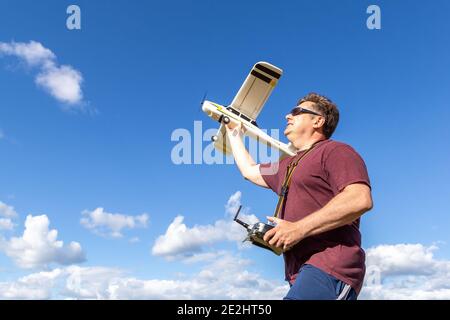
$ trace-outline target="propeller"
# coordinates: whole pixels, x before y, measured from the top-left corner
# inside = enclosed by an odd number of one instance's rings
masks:
[[[205,100],[206,100],[207,94],[209,92],[205,91],[204,95],[200,103],[200,111],[202,111],[202,106]]]
[[[202,108],[204,102],[205,102],[207,95],[208,91],[205,91],[205,92],[202,99],[200,103],[200,111],[203,111]],[[212,137],[211,135],[211,140],[212,142],[216,142],[218,139],[217,135],[213,135]]]

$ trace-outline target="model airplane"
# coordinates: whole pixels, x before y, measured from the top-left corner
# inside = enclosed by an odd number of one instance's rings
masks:
[[[256,122],[258,116],[267,100],[282,74],[282,70],[266,62],[258,62],[253,67],[237,94],[229,106],[225,106],[209,101],[203,101],[202,105],[202,109],[207,115],[221,124],[217,134],[211,137],[216,149],[226,154],[231,154],[228,141],[224,124],[233,123],[237,125],[241,123],[246,135],[247,135],[265,144],[269,147],[275,148],[281,152],[281,157],[288,155],[292,156],[296,154],[296,149],[290,144],[283,143],[273,138],[259,128]]]

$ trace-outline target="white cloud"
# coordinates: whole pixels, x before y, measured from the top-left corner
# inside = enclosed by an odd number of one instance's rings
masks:
[[[33,66],[38,66],[45,65],[50,62],[51,64],[57,58],[52,51],[44,47],[41,43],[33,41],[28,42],[30,43],[18,43],[14,42],[8,43],[0,42],[0,54],[16,56],[17,57],[24,60],[28,65]]]
[[[105,212],[103,208],[99,207],[91,211],[85,209],[82,213],[83,217],[79,222],[86,228],[97,234],[109,236],[117,238],[123,236],[122,231],[124,228],[132,229],[140,227],[142,228],[147,226],[149,218],[148,214],[145,213],[137,216],[126,215],[117,213],[111,213]]]
[[[367,265],[376,265],[385,276],[399,274],[424,275],[429,274],[435,267],[438,263],[433,257],[433,251],[437,251],[438,247],[433,245],[428,247],[426,247],[421,244],[398,244],[394,245],[380,245],[369,249],[367,253]]]
[[[125,278],[118,279],[109,286],[109,298],[114,299],[280,299],[285,295],[288,290],[288,285],[282,282],[265,279],[258,274],[246,269],[250,262],[228,253],[206,266],[199,272],[190,278],[181,280],[142,280],[131,278]]]
[[[0,230],[12,230],[14,228],[14,224],[10,218],[0,218]]]
[[[109,288],[112,282],[113,284],[119,278],[124,276],[124,272],[121,270],[116,268],[96,267],[87,267],[85,268],[77,266],[71,266],[65,269],[65,274],[66,278],[64,280],[65,284],[62,294],[68,298],[77,299],[109,299]]]
[[[17,218],[18,215],[14,208],[14,207],[8,205],[0,201],[0,230],[11,230],[14,228],[15,224],[13,223],[13,219]]]
[[[39,70],[34,81],[56,99],[61,102],[71,106],[69,109],[83,109],[84,107],[82,103],[83,95],[81,87],[83,80],[82,74],[70,65],[58,65],[56,55],[50,50],[46,48],[39,42],[31,41],[28,43],[20,43],[12,42],[8,43],[0,42],[0,55],[9,55],[14,56],[20,59],[30,66],[35,67]]]
[[[130,244],[131,243],[136,243],[140,242],[140,241],[139,237],[133,237],[128,240]]]
[[[53,97],[62,102],[70,104],[75,104],[81,101],[83,97],[82,95],[81,84],[83,80],[81,73],[70,66],[66,65],[58,67],[54,66],[47,68],[37,75],[36,79],[36,83],[48,91]]]
[[[13,282],[0,282],[0,299],[48,299],[51,295],[52,290],[55,285],[56,281],[62,274],[62,269],[55,269],[48,272],[40,272],[28,275]]]
[[[14,207],[8,205],[0,201],[0,216],[2,216],[8,218],[14,218],[18,216],[17,212],[15,211]]]
[[[78,299],[280,299],[287,293],[288,285],[282,282],[265,279],[258,274],[247,270],[250,262],[228,253],[223,253],[220,258],[207,265],[197,273],[182,279],[140,279],[129,276],[124,272],[118,269],[101,267],[86,267],[72,266],[47,272],[35,273],[12,282],[0,282],[0,299],[20,299],[24,298],[33,299],[67,298]]]
[[[241,204],[241,197],[242,195],[240,191],[238,191],[233,194],[233,196],[232,194],[228,200],[226,205],[225,206],[225,212],[234,218],[234,216],[236,213],[238,209]]]
[[[196,225],[191,228],[187,227],[183,222],[184,216],[177,216],[169,226],[164,235],[159,236],[156,240],[152,250],[153,255],[163,256],[170,260],[172,259],[187,258],[200,251],[205,247],[221,241],[234,241],[241,243],[244,239],[246,235],[245,229],[230,218],[218,220],[213,225]],[[234,208],[237,208],[240,204],[241,193],[238,191],[230,197],[227,203],[226,208],[227,213],[232,213],[234,216]],[[250,223],[254,223],[258,221],[257,216],[244,214],[240,217],[245,221]]]
[[[25,229],[21,237],[13,237],[8,240],[2,240],[0,244],[0,248],[8,256],[13,259],[16,264],[22,268],[29,268],[48,267],[49,264],[54,263],[65,265],[82,262],[86,259],[79,242],[71,242],[68,246],[64,246],[64,242],[57,240],[58,232],[54,229],[49,231],[49,220],[46,215],[36,216],[28,215],[25,222]]]
[[[197,253],[183,259],[182,262],[188,264],[201,263],[210,262],[214,260],[216,260],[222,257],[227,254],[227,251],[213,251],[211,252],[205,252]]]
[[[360,296],[361,299],[450,299],[450,260],[439,260],[435,259],[433,254],[438,248],[433,245],[428,247],[421,244],[398,244],[396,245],[381,245],[367,250],[367,272],[364,286]]]
[[[284,282],[264,278],[251,268],[252,262],[225,251],[199,254],[194,262],[207,262],[199,271],[191,275],[184,275],[166,279],[153,278],[141,279],[129,275],[125,272],[116,268],[71,266],[46,272],[34,273],[11,282],[0,282],[0,299],[48,299],[52,298],[95,299],[260,299],[281,299],[288,291],[288,285]],[[429,252],[436,250],[434,246],[426,246],[414,244],[402,244],[398,245],[372,247],[367,250],[368,270],[377,267],[374,263],[381,261],[384,256],[389,262],[378,267],[381,272],[381,283],[367,283],[371,280],[369,275],[359,299],[450,299],[450,260],[436,260]],[[412,264],[419,263],[416,269],[404,268],[405,262]],[[402,253],[406,250],[412,258],[408,261]],[[430,269],[425,272],[420,271],[421,267]],[[399,259],[395,258],[394,252],[398,254]]]

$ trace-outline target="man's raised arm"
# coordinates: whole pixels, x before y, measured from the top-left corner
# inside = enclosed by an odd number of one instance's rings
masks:
[[[229,125],[226,125],[227,136],[230,143],[233,155],[236,163],[243,177],[257,185],[268,188],[268,186],[260,173],[259,164],[256,163],[247,151],[243,142],[243,131],[241,124],[230,129]]]

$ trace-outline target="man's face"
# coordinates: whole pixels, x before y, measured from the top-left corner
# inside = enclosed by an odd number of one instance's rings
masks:
[[[312,134],[314,131],[314,124],[316,121],[317,116],[310,114],[305,113],[301,113],[295,116],[289,113],[286,117],[287,122],[284,134],[288,139],[288,140],[292,142],[306,135]],[[308,110],[315,111],[314,106],[314,102],[307,101],[300,104],[299,106]]]

